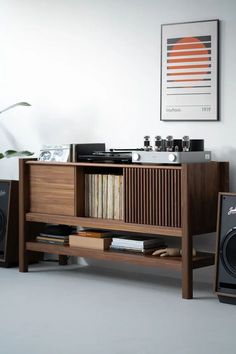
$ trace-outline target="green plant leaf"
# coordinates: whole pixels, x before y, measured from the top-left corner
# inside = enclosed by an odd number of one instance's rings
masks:
[[[18,151],[12,150],[9,150],[5,151],[3,158],[4,157],[8,158],[15,157],[30,156],[31,156],[35,153],[28,151]]]
[[[13,157],[30,156],[35,154],[29,151],[20,151],[12,150],[8,150],[4,152],[6,153],[0,153],[0,159],[3,159],[4,157],[8,158]],[[18,102],[14,104],[10,106],[9,106],[4,109],[0,111],[0,114],[17,106],[30,106],[32,105],[27,102]]]
[[[4,112],[17,106],[30,106],[32,105],[26,102],[19,102],[17,103],[12,105],[7,107],[7,108],[4,109],[0,111],[0,114]]]

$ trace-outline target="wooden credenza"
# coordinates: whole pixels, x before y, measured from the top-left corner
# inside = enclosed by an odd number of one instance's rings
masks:
[[[88,258],[118,261],[156,267],[165,267],[179,270],[182,274],[182,298],[190,299],[193,295],[192,277],[193,269],[204,267],[214,264],[214,254],[199,252],[192,258],[192,243],[194,235],[212,232],[216,231],[217,200],[218,192],[227,192],[229,185],[229,164],[225,162],[215,162],[173,165],[148,165],[126,164],[90,163],[52,163],[23,159],[20,162],[20,197],[20,227],[19,238],[20,248],[19,252],[20,264],[19,268],[21,272],[28,272],[28,257],[31,252],[46,252],[61,255],[70,255]],[[41,227],[42,223],[52,223],[88,227],[92,228],[150,234],[160,236],[177,237],[181,239],[182,257],[157,257],[111,251],[101,251],[40,243],[35,241],[35,234],[32,230],[32,225]],[[85,216],[85,174],[116,174],[123,175],[123,219],[119,220],[89,217]]]

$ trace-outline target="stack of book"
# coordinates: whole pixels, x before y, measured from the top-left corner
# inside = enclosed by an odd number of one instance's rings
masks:
[[[53,244],[60,245],[69,245],[69,236],[52,235],[48,234],[40,233],[37,237],[36,235],[36,240],[37,242]]]
[[[74,229],[69,226],[65,225],[55,225],[49,224],[51,225],[46,225],[44,231],[39,233],[40,234],[36,236],[36,241],[39,242],[52,244],[61,245],[69,245],[69,234],[74,231],[72,230]]]
[[[112,240],[111,236],[112,236],[110,232],[102,231],[96,231],[84,230],[73,234],[69,236],[69,246],[74,247],[86,248],[100,250],[105,250],[109,249]]]
[[[151,254],[157,249],[165,247],[165,244],[163,240],[159,238],[153,237],[148,237],[139,235],[137,236],[126,236],[114,237],[111,244],[110,249],[120,251],[130,251],[145,254]]]
[[[85,174],[85,215],[89,217],[103,218],[112,219],[123,219],[123,175],[101,174]]]

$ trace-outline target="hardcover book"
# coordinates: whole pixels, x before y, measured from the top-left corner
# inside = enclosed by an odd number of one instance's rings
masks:
[[[39,242],[55,244],[62,245],[68,245],[69,243],[69,237],[63,239],[55,237],[48,237],[40,236],[36,236],[36,241]]]
[[[80,231],[75,234],[72,235],[75,235],[84,237],[101,238],[109,237],[113,234],[111,232],[107,231],[103,231],[97,230],[99,231],[93,230],[83,230],[81,231]]]
[[[164,246],[164,242],[163,239],[151,237],[144,237],[137,235],[139,236],[127,236],[113,237],[112,244],[112,248],[116,247],[123,248],[121,247],[127,248],[131,248],[138,249],[142,250],[143,249],[153,248],[161,246]]]

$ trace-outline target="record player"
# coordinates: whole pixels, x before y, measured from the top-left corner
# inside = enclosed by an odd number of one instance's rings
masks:
[[[132,155],[131,151],[104,151],[95,151],[88,155],[79,155],[78,157],[78,161],[81,162],[91,162],[110,163],[120,163],[124,164],[128,163],[132,163]]]

